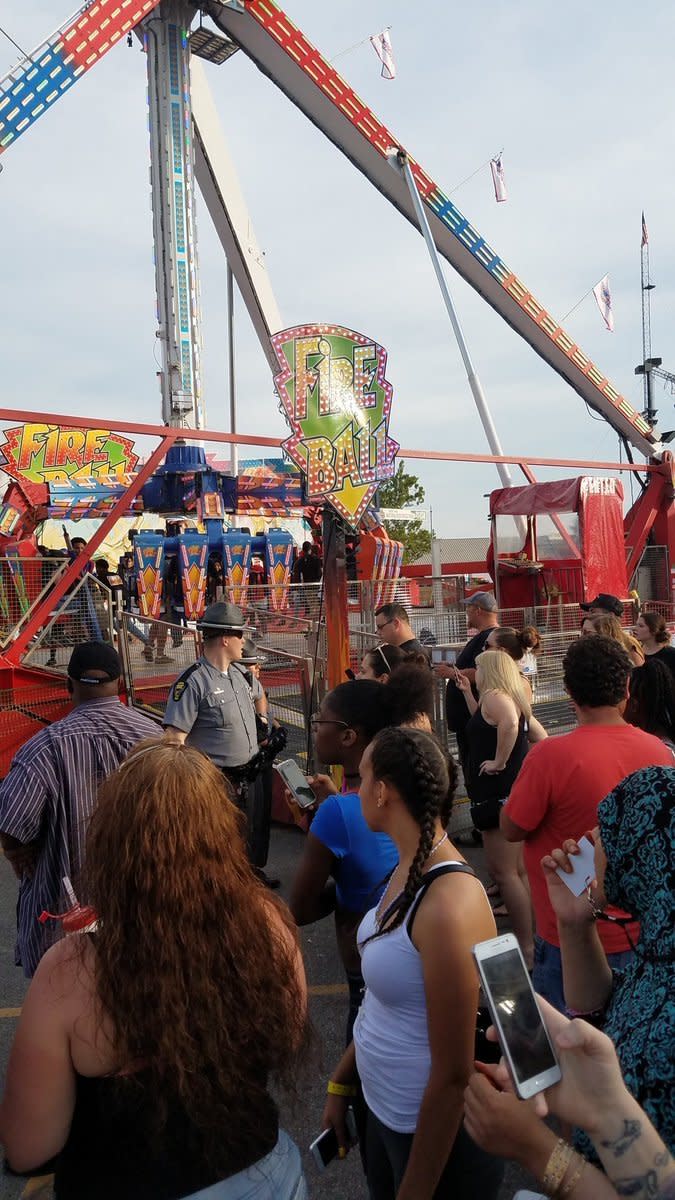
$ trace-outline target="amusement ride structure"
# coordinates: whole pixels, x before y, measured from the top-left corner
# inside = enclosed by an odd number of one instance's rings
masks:
[[[157,437],[157,446],[140,465],[129,444],[113,471],[85,469],[108,444],[93,420],[1,409],[0,420],[29,422],[32,457],[46,455],[55,429],[66,436],[65,464],[81,459],[77,481],[39,484],[17,468],[0,517],[0,551],[9,561],[36,553],[34,529],[46,515],[98,515],[102,523],[84,551],[53,578],[49,590],[5,638],[1,668],[4,689],[20,686],[26,651],[118,518],[143,508],[179,522],[186,515],[198,518],[203,532],[176,527],[169,537],[140,533],[134,542],[142,613],[150,618],[159,615],[165,556],[178,556],[186,616],[198,617],[203,608],[208,554],[222,554],[232,599],[243,599],[253,553],[262,557],[281,604],[289,581],[291,536],[278,529],[258,539],[223,525],[227,514],[241,512],[240,496],[256,499],[256,479],[215,469],[205,455],[202,442],[278,446],[274,439],[206,430],[200,363],[201,341],[195,223],[195,187],[200,189],[265,356],[277,381],[293,373],[283,356],[282,323],[262,256],[252,242],[250,224],[200,58],[223,65],[236,53],[245,54],[425,238],[441,282],[440,255],[620,436],[631,462],[615,467],[643,473],[640,496],[624,519],[622,485],[615,479],[566,480],[565,485],[539,484],[523,458],[506,459],[487,423],[490,457],[427,453],[427,457],[520,464],[527,487],[502,489],[492,497],[493,533],[500,514],[519,518],[522,544],[503,550],[493,537],[492,570],[502,603],[534,603],[551,585],[575,603],[602,589],[625,595],[648,541],[666,548],[668,574],[675,573],[675,535],[672,462],[650,411],[637,412],[472,225],[451,200],[273,0],[91,0],[0,81],[0,154],[6,151],[122,39],[140,38],[147,63],[162,425],[108,424],[108,431]],[[367,441],[356,436],[339,474],[334,443],[329,438],[313,483],[308,450],[302,496],[297,476],[280,470],[273,480],[259,480],[257,498],[279,512],[315,502],[326,472],[343,480],[343,490],[373,493],[377,481],[393,471],[393,443],[367,422],[375,386],[375,366],[359,374]],[[348,640],[342,522],[325,515],[323,536],[335,539],[326,557],[325,602],[333,682],[343,678]],[[397,576],[402,556],[366,508],[353,523],[362,531],[361,575]],[[536,539],[536,516],[549,513],[566,552],[548,564]],[[324,397],[320,354],[314,354],[306,395]],[[488,416],[470,358],[464,354],[468,380],[485,423]],[[576,513],[582,532],[574,534],[558,514]],[[315,326],[318,338],[349,333],[334,326]],[[371,357],[384,381],[381,349],[373,344]],[[295,348],[307,331],[290,330]],[[633,465],[633,452],[645,456],[647,465]],[[375,439],[377,463],[366,445]],[[408,457],[424,457],[426,452],[402,451]]]

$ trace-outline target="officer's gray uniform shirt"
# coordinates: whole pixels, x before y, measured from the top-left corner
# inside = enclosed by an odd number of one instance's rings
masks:
[[[163,720],[163,726],[171,726],[187,734],[186,743],[204,753],[219,767],[238,767],[248,762],[258,750],[254,705],[250,689],[241,671],[233,664],[228,672],[222,672],[202,657],[176,680],[171,690]]]

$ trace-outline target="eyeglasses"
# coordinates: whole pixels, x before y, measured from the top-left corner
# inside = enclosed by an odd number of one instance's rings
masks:
[[[352,727],[345,721],[321,718],[319,713],[315,713],[310,719],[310,724],[313,728],[320,725],[332,725],[348,729]]]
[[[244,638],[244,629],[231,629],[223,632],[222,636],[227,637],[234,637],[242,639]]]
[[[387,625],[395,620],[395,618],[391,618],[379,624],[378,625],[376,621],[376,628],[378,631],[383,629]]]

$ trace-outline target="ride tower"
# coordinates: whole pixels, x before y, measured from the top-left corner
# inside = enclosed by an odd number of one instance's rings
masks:
[[[141,29],[147,60],[152,206],[158,322],[157,336],[161,349],[160,387],[162,400],[162,420],[168,425],[204,428],[204,412],[201,391],[201,329],[197,261],[192,103],[191,98],[189,28],[195,9],[182,0],[162,0],[158,8],[144,20]]]

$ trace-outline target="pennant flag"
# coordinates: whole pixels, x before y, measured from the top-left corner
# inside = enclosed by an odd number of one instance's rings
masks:
[[[495,193],[495,198],[498,203],[507,201],[508,197],[503,168],[501,153],[496,157],[490,160],[490,165]]]
[[[385,30],[379,34],[371,36],[370,41],[382,64],[382,68],[381,73],[382,77],[388,80],[393,80],[396,75],[396,66],[393,54],[391,41],[388,30]]]
[[[642,212],[642,221],[641,244],[641,249],[648,245],[649,241],[648,234],[644,212]]]
[[[599,309],[608,331],[614,331],[614,320],[608,274],[592,289]]]

